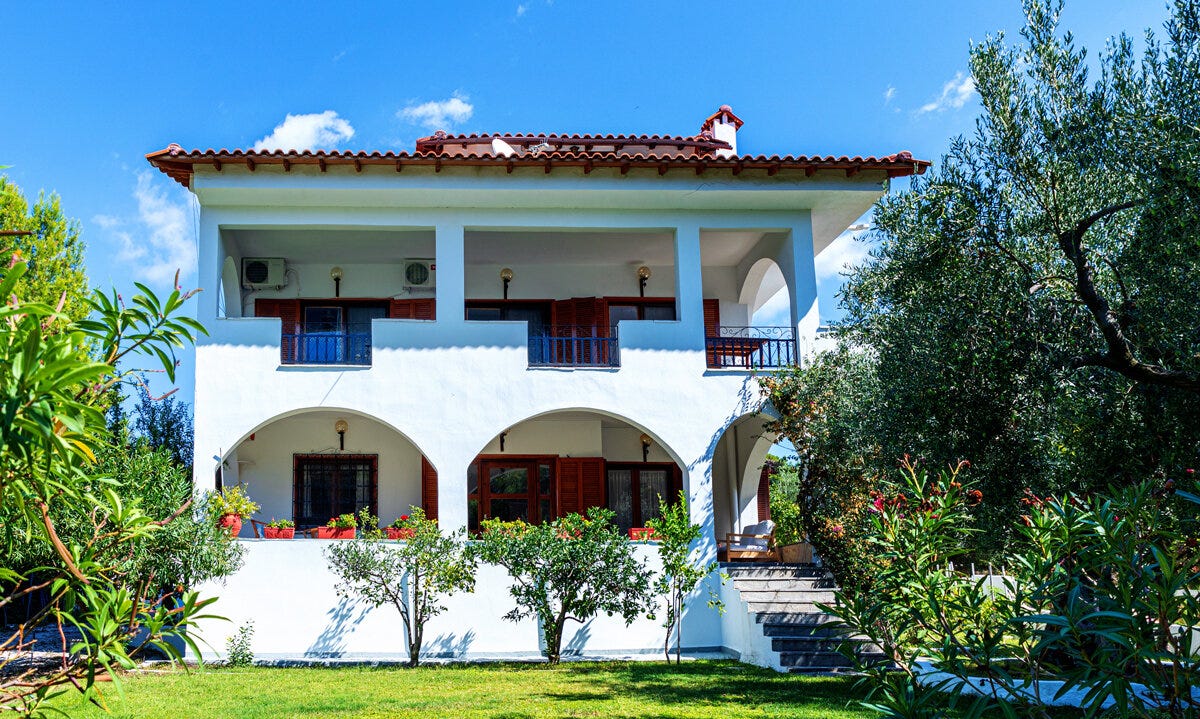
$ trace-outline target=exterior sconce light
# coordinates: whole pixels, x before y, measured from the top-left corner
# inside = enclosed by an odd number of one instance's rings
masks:
[[[348,429],[348,422],[344,419],[337,419],[334,426],[335,431],[339,436],[339,450],[344,450],[344,436]]]
[[[642,447],[643,462],[647,462],[649,449],[653,441],[651,437],[645,433],[640,434],[640,440]]]
[[[511,268],[505,267],[500,272],[500,278],[502,279],[503,287],[503,299],[507,301],[508,295],[509,285],[514,276],[514,272]]]
[[[335,284],[335,297],[340,297],[340,283],[344,274],[342,268],[337,265],[330,270],[330,275]]]
[[[652,271],[647,265],[638,266],[636,273],[639,280],[640,297],[645,297],[645,290],[647,282],[652,276]]]
[[[505,447],[506,437],[509,431],[500,432],[499,437],[499,448],[502,453],[505,451]]]

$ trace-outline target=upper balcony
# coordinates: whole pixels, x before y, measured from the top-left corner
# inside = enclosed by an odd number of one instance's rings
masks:
[[[437,256],[436,228],[221,228],[223,270],[220,317],[279,317],[279,361],[281,365],[371,367],[381,320],[432,323],[433,346],[461,346],[475,335],[490,337],[486,345],[524,346],[529,368],[616,369],[628,350],[687,349],[702,354],[709,369],[756,370],[796,364],[799,356],[795,328],[787,325],[787,302],[783,302],[782,326],[766,326],[755,316],[786,284],[773,258],[760,267],[756,254],[774,245],[770,234],[759,230],[702,232],[692,272],[680,272],[675,230],[570,228],[536,229],[485,228],[464,230],[457,272]],[[448,311],[439,285],[461,283],[461,304]],[[687,313],[704,321],[679,340],[680,318]],[[690,284],[691,306],[676,290]]]

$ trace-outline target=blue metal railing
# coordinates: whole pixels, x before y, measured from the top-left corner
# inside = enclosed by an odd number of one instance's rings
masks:
[[[561,367],[619,367],[619,347],[615,328],[609,331],[609,336],[598,335],[595,326],[546,326],[530,332],[528,353],[530,366]]]
[[[789,327],[727,327],[721,326],[717,336],[706,336],[705,341],[707,365],[714,368],[779,368],[796,364],[797,355],[794,329]]]
[[[344,332],[342,333],[303,333],[283,334],[281,338],[281,360],[283,364],[322,365],[371,365],[371,334],[367,332]]]

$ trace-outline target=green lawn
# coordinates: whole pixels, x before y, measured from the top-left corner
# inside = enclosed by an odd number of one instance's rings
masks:
[[[423,717],[478,717],[518,719],[550,717],[626,717],[630,719],[705,717],[736,719],[747,717],[844,718],[873,716],[851,705],[852,678],[788,676],[728,661],[696,661],[678,667],[659,662],[609,663],[568,663],[555,668],[534,664],[461,665],[407,668],[211,668],[200,671],[132,674],[123,678],[124,699],[108,684],[104,691],[112,714],[93,708],[81,710],[78,696],[61,697],[54,704],[80,717],[203,719],[218,717],[281,719],[292,717]]]

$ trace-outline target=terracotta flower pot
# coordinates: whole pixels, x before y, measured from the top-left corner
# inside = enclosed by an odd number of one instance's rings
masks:
[[[415,535],[415,530],[411,528],[393,528],[389,527],[385,529],[386,535],[389,540],[407,540],[412,539]]]
[[[322,527],[317,527],[317,539],[354,539],[356,535],[356,528],[352,527],[348,528]]]
[[[295,528],[286,528],[264,527],[263,530],[263,537],[266,539],[292,539],[294,536]]]
[[[652,528],[644,527],[634,527],[629,529],[629,539],[637,541],[657,541],[657,537],[654,530]]]
[[[227,514],[220,517],[218,521],[219,526],[227,528],[231,537],[237,537],[241,530],[243,522],[242,518],[236,514]]]

